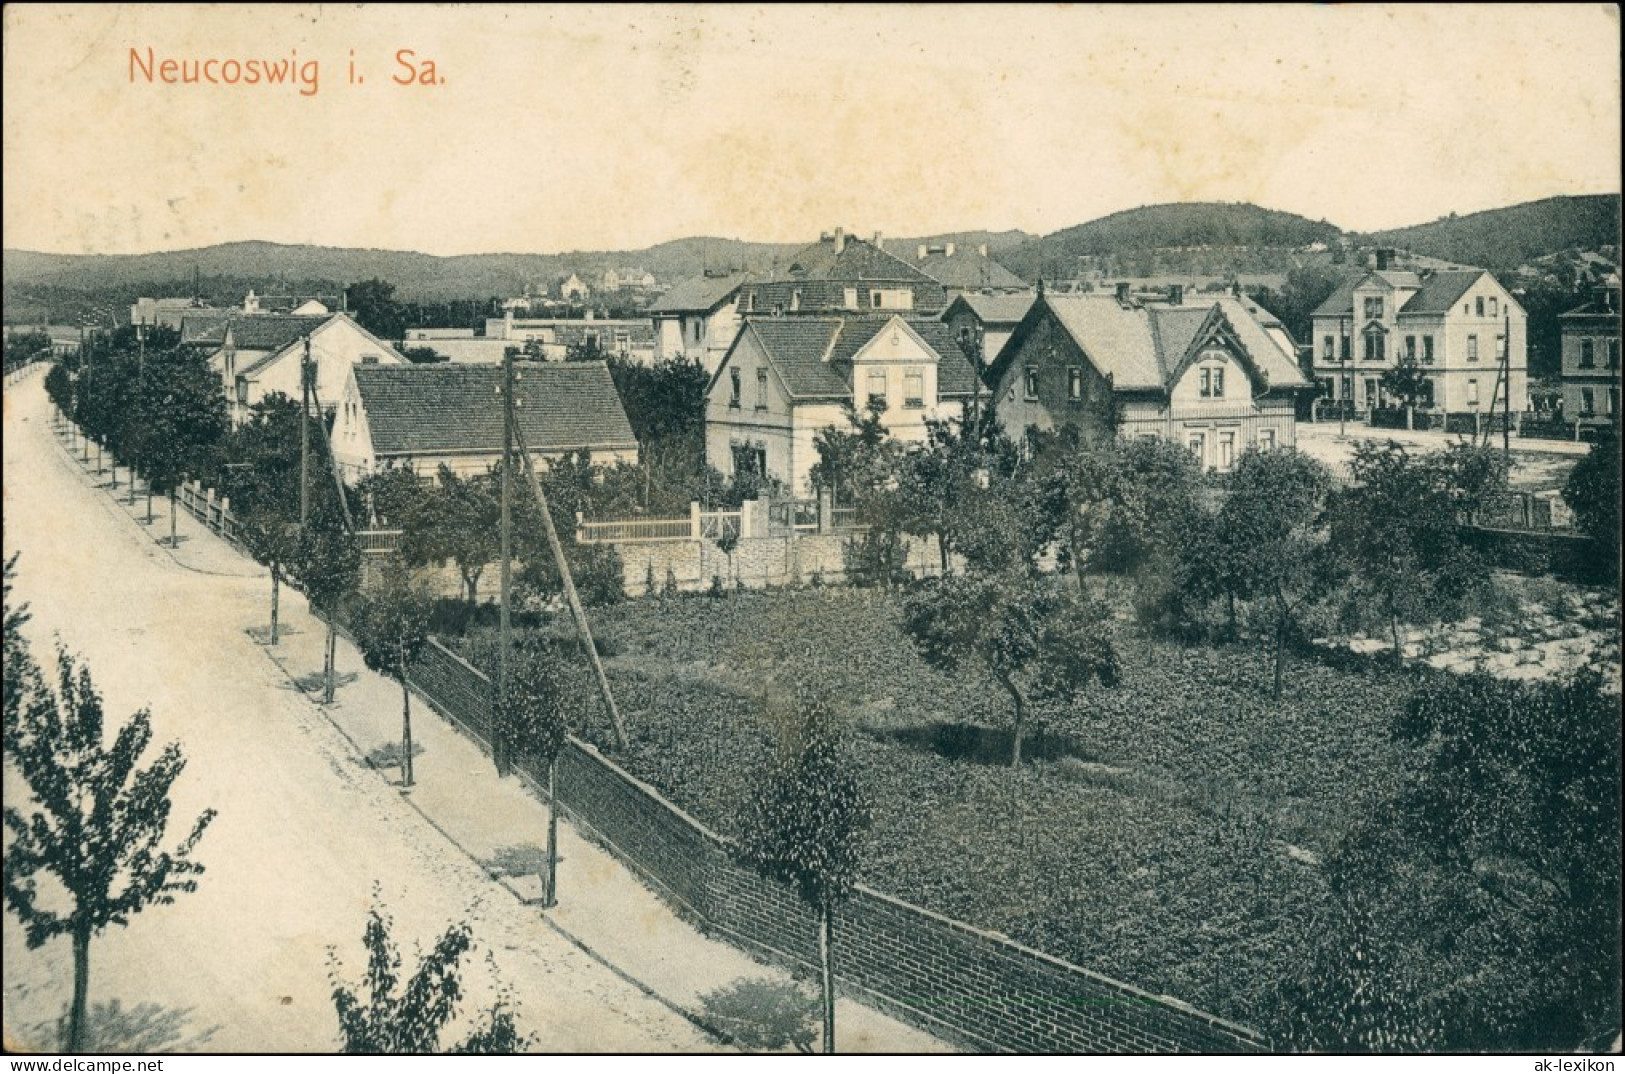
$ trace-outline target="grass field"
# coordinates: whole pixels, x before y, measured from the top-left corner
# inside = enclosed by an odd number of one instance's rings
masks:
[[[971,675],[952,678],[932,670],[915,655],[901,629],[898,598],[874,590],[812,590],[630,602],[594,613],[633,742],[622,763],[719,831],[733,831],[753,775],[776,745],[775,723],[789,695],[820,691],[844,714],[876,819],[866,847],[864,878],[880,889],[1102,972],[1232,1018],[1267,1027],[1276,1010],[1272,988],[1292,968],[1325,890],[1316,861],[1360,811],[1394,789],[1406,759],[1386,728],[1411,688],[1411,675],[1376,668],[1356,674],[1314,662],[1294,661],[1281,704],[1269,700],[1269,665],[1257,647],[1187,647],[1146,639],[1127,620],[1119,625],[1126,674],[1117,690],[1093,687],[1073,705],[1037,709],[1041,729],[1020,772],[1009,769],[1008,701]],[[603,742],[602,720],[584,729]]]

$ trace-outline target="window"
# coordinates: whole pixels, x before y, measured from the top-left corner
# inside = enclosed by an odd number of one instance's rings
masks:
[[[1334,337],[1326,334],[1323,338],[1322,358],[1328,361],[1334,360],[1335,356],[1335,344]]]
[[[624,356],[630,351],[630,336],[628,332],[616,332],[615,339],[616,353]]]
[[[1368,377],[1364,379],[1364,406],[1368,409],[1378,407],[1380,402],[1380,384],[1377,378]]]
[[[800,310],[802,292],[798,289],[792,291],[790,307],[791,312]]]
[[[1481,317],[1485,315],[1485,299],[1482,295],[1475,298],[1475,309],[1476,315]]]
[[[729,405],[730,409],[739,409],[741,405],[741,375],[738,368],[730,369],[730,385],[731,389]]]
[[[704,318],[696,318],[693,324],[693,340],[697,343],[702,341],[704,333]]]
[[[1475,333],[1467,336],[1467,361],[1479,361],[1478,337]]]
[[[1489,314],[1492,318],[1498,316],[1498,299],[1494,297],[1489,297]]]
[[[1609,369],[1618,369],[1620,366],[1620,340],[1616,338],[1606,340],[1607,358],[1607,364]]]
[[[765,447],[736,443],[731,446],[735,476],[751,474],[764,478],[767,472]]]
[[[1383,315],[1383,300],[1380,296],[1364,298],[1364,313],[1367,320],[1380,319]]]
[[[877,405],[883,408],[887,405],[887,390],[886,373],[882,370],[870,370],[867,375],[867,395],[870,405]]]
[[[1274,429],[1261,429],[1258,434],[1258,450],[1262,453],[1267,453],[1273,451],[1276,445],[1276,433]]]
[[[1220,470],[1228,471],[1233,465],[1234,455],[1235,433],[1231,431],[1220,431],[1218,435],[1218,458],[1217,465]]]
[[[1433,378],[1422,379],[1421,386],[1422,390],[1418,401],[1419,405],[1425,408],[1431,408],[1435,406],[1435,390]]]
[[[1200,396],[1204,398],[1222,398],[1224,394],[1224,369],[1221,365],[1201,368],[1200,375]]]
[[[1495,338],[1495,352],[1497,360],[1504,360],[1507,356],[1507,344],[1505,334],[1497,334]]]
[[[1479,397],[1478,382],[1475,378],[1467,381],[1467,405],[1472,408],[1476,408],[1479,404]]]
[[[1417,341],[1415,335],[1407,335],[1405,338],[1405,359],[1409,362],[1414,362],[1417,357]]]
[[[1580,346],[1579,368],[1593,368],[1595,364],[1594,347],[1594,341],[1590,339],[1581,339]]]
[[[1581,387],[1581,400],[1582,402],[1581,411],[1583,415],[1592,415],[1595,411],[1595,393],[1593,388],[1589,387]]]
[[[1364,336],[1364,361],[1382,361],[1385,357],[1385,342],[1383,334],[1378,331],[1371,331]]]
[[[1197,432],[1188,434],[1187,439],[1187,446],[1200,465],[1205,465],[1206,458],[1205,453],[1205,434]]]
[[[909,372],[904,375],[904,408],[918,409],[923,408],[924,404],[923,396],[924,380],[923,374],[919,372]]]
[[[1427,335],[1422,338],[1423,347],[1422,358],[1423,364],[1432,365],[1435,360],[1435,341],[1433,335]]]
[[[1608,414],[1616,416],[1619,414],[1620,402],[1620,389],[1616,387],[1610,387],[1608,390],[1608,401],[1609,409]]]
[[[1025,399],[1034,400],[1038,399],[1039,383],[1039,369],[1035,366],[1028,366],[1025,370]]]
[[[756,380],[757,391],[755,408],[759,410],[767,410],[768,402],[768,374],[766,369],[757,369]]]
[[[1076,366],[1069,366],[1068,371],[1068,397],[1072,402],[1081,401],[1083,394],[1083,380],[1081,368]]]
[[[844,288],[843,304],[846,309],[853,310],[858,309],[858,292],[856,288]]]
[[[249,389],[246,378],[237,378],[236,383],[236,392],[238,403],[246,405],[248,401]]]
[[[871,291],[871,307],[877,309],[884,308],[886,293],[882,291]]]

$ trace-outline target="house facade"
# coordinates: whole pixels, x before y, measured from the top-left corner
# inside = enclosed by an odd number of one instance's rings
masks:
[[[1088,437],[1162,438],[1186,446],[1208,470],[1227,471],[1248,446],[1266,450],[1295,446],[1295,396],[1313,387],[1297,367],[1295,355],[1271,336],[1246,303],[1232,295],[1206,296],[1187,304],[1179,287],[1154,295],[1130,293],[1125,285],[1114,294],[1040,294],[996,359],[989,374],[995,416],[1008,435],[1019,439],[1030,427],[1049,432],[1068,425]]]
[[[679,282],[652,304],[649,311],[654,331],[654,360],[678,358],[700,363],[708,373],[715,373],[739,329],[739,292],[749,278],[741,273],[697,277]]]
[[[786,268],[745,284],[741,290],[739,311],[743,315],[799,315],[838,316],[900,313],[906,316],[938,316],[948,304],[947,291],[942,284],[907,261],[884,250],[878,233],[871,242],[855,238],[839,227],[796,253]]]
[[[545,319],[515,318],[509,309],[502,318],[488,318],[485,323],[485,339],[503,341],[508,345],[523,347],[528,344],[544,360],[562,360],[585,349],[607,356],[615,356],[648,364],[655,359],[655,333],[648,320],[580,318],[572,319]],[[499,361],[502,354],[499,349],[494,356]]]
[[[387,469],[402,468],[432,478],[443,463],[461,477],[486,473],[500,461],[503,437],[501,365],[433,365],[359,365],[352,368],[340,396],[331,437],[334,461],[347,482]],[[601,362],[538,363],[516,362],[516,417],[533,458],[541,463],[585,451],[594,463],[636,463],[639,448],[606,365]]]
[[[988,367],[1032,306],[1036,298],[1035,294],[1026,291],[1007,294],[991,294],[971,293],[956,296],[942,315],[962,347],[973,347],[979,355],[983,369]]]
[[[872,400],[884,407],[881,420],[890,434],[904,443],[925,441],[927,419],[957,420],[978,389],[975,373],[944,323],[933,319],[883,315],[860,317],[787,317],[747,318],[711,381],[706,402],[706,446],[708,462],[729,477],[749,471],[780,481],[800,497],[813,494],[809,473],[819,459],[814,443],[817,433],[829,427],[848,429],[847,407],[866,408]]]
[[[221,341],[210,357],[211,366],[221,378],[233,423],[246,422],[252,407],[276,392],[295,400],[301,397],[301,368],[307,348],[315,373],[316,394],[325,412],[334,410],[352,367],[359,365],[404,365],[406,360],[391,346],[380,340],[343,313],[324,317],[246,315],[226,321],[221,329]]]
[[[1595,425],[1618,424],[1621,419],[1621,331],[1620,286],[1616,283],[1599,288],[1592,301],[1560,315],[1562,404],[1564,419]]]
[[[1345,282],[1312,314],[1312,372],[1325,398],[1350,401],[1355,411],[1399,405],[1380,385],[1384,372],[1412,360],[1426,377],[1427,388],[1420,405],[1425,409],[1454,413],[1488,412],[1508,406],[1513,413],[1528,410],[1527,315],[1515,299],[1490,273],[1474,269],[1416,273],[1389,269],[1379,260],[1379,268]]]

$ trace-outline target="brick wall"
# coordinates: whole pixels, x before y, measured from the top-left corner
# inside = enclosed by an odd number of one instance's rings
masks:
[[[631,597],[645,595],[651,570],[657,592],[666,584],[668,570],[680,591],[697,591],[709,588],[714,576],[730,587],[735,577],[746,588],[808,585],[816,573],[825,583],[838,584],[845,579],[844,549],[850,537],[836,534],[804,534],[796,536],[744,537],[738,542],[731,559],[712,541],[625,542],[614,545],[622,560],[625,590]],[[906,568],[918,576],[935,575],[941,567],[935,538],[907,538]]]
[[[1259,1052],[1268,1046],[1256,1032],[1203,1013],[1171,998],[1156,996],[860,885],[838,914],[834,929],[836,974],[842,991],[908,1023],[977,1051],[1072,1053]],[[682,915],[706,931],[769,960],[811,972],[816,967],[816,930],[812,915],[788,887],[768,881],[735,860],[729,843],[586,744],[572,738],[560,755],[557,776],[560,805],[581,830],[637,872]],[[437,643],[431,642],[412,676],[412,685],[432,704],[485,743],[490,725],[490,680]],[[545,772],[530,773],[543,786]]]

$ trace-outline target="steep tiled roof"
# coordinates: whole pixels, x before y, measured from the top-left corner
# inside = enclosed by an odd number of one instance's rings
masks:
[[[1205,297],[1192,303],[1173,306],[1152,303],[1126,308],[1110,295],[1084,294],[1080,295],[1047,295],[1043,300],[1066,331],[1104,374],[1110,375],[1117,390],[1165,390],[1202,327],[1217,308],[1272,388],[1299,387],[1307,384],[1295,361],[1250,313],[1243,302],[1230,295]]]
[[[945,320],[952,315],[955,308],[962,305],[970,310],[985,324],[1016,324],[1023,318],[1035,300],[1035,295],[1029,293],[989,295],[969,293],[957,296],[944,315]]]
[[[1481,270],[1437,272],[1422,281],[1420,290],[1413,295],[1401,309],[1400,313],[1447,313],[1454,305],[1485,273]]]
[[[307,336],[339,324],[347,325],[377,348],[376,358],[397,364],[402,360],[395,348],[374,336],[345,314],[333,314],[328,316],[303,318],[281,317],[273,319],[288,323],[302,321],[315,322],[308,330],[292,333],[286,328],[281,333],[288,341],[241,370],[239,375],[253,380],[263,370],[302,349],[301,343]],[[242,330],[235,324],[232,331],[234,341]],[[273,339],[276,333],[261,333],[261,338]],[[259,346],[248,349],[245,345],[244,349],[260,350]]]
[[[500,453],[502,445],[502,413],[498,393],[503,379],[501,365],[364,365],[353,368],[375,453],[385,455]],[[548,453],[587,450],[634,450],[637,443],[606,365],[601,362],[520,363],[517,367],[516,416],[530,451]]]
[[[937,282],[906,261],[864,240],[848,237],[838,254],[833,241],[819,241],[799,250],[784,272],[774,274],[770,279],[821,279],[851,281]]]
[[[652,303],[649,308],[650,314],[688,312],[707,312],[722,304],[749,278],[747,274],[734,274],[723,276],[706,276],[694,277],[680,281]]]
[[[911,264],[927,275],[950,288],[972,290],[983,288],[1010,289],[1024,289],[1028,286],[1026,282],[999,263],[977,251],[959,248],[951,257],[944,252],[930,253],[924,258],[914,260]]]
[[[851,360],[894,319],[891,315],[832,318],[796,317],[752,319],[748,322],[791,395],[800,398],[851,398]],[[947,325],[932,318],[900,318],[937,356],[938,393],[942,396],[968,396],[975,391],[976,374]]]
[[[233,311],[217,310],[201,310],[185,314],[181,321],[181,344],[219,345],[224,341],[225,330],[228,323],[242,315]]]
[[[276,314],[247,314],[235,311],[189,313],[182,320],[182,344],[217,345],[224,344],[227,328],[231,328],[234,344],[241,350],[276,350],[314,330],[334,315],[296,317]]]

